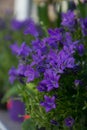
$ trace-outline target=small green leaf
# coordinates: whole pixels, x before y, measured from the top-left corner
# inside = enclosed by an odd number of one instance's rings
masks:
[[[32,119],[28,119],[24,121],[22,125],[22,130],[36,130],[36,128],[35,124]]]

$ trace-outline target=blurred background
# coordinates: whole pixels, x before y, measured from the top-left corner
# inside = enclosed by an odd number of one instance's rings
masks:
[[[21,130],[21,123],[23,122],[24,118],[23,116],[20,116],[25,114],[25,107],[23,102],[21,102],[19,97],[18,96],[16,87],[17,85],[17,83],[14,84],[14,86],[9,83],[8,74],[9,69],[14,65],[16,66],[17,62],[16,57],[12,54],[11,49],[11,45],[13,45],[15,43],[21,44],[23,40],[24,41],[28,42],[32,39],[30,38],[25,36],[24,33],[25,28],[28,28],[30,24],[30,21],[33,20],[36,26],[40,28],[41,25],[42,27],[42,29],[47,29],[51,27],[52,28],[59,27],[60,25],[62,13],[68,12],[66,11],[69,10],[75,11],[75,13],[79,16],[81,15],[82,18],[87,17],[87,1],[85,0],[0,0],[0,129],[3,130]]]

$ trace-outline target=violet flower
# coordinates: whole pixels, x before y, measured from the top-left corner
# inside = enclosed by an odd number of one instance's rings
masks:
[[[52,111],[51,110],[56,108],[55,101],[55,97],[53,97],[55,96],[51,97],[45,95],[44,97],[45,101],[40,103],[41,106],[45,107],[46,112]]]
[[[17,69],[16,71],[15,67],[12,67],[9,71],[9,80],[11,84],[13,84],[17,77]]]
[[[52,120],[49,122],[53,125],[59,126],[59,124],[56,120]]]
[[[79,55],[82,56],[83,56],[85,49],[83,44],[81,44],[77,46],[77,50]]]
[[[27,77],[27,82],[31,82],[32,81],[39,76],[39,73],[32,68],[31,66],[27,65],[26,70],[24,73],[24,76]]]
[[[28,26],[25,30],[24,33],[25,35],[30,34],[35,37],[38,37],[39,35],[37,28],[34,22],[31,20]]]
[[[80,22],[82,30],[83,36],[87,36],[87,18],[83,18],[85,19],[81,19]]]
[[[63,14],[62,17],[62,21],[61,25],[62,25],[69,28],[73,28],[75,24],[75,16],[74,12],[69,10],[68,12]]]
[[[74,123],[74,121],[73,117],[70,116],[66,118],[65,119],[64,121],[66,126],[68,127],[72,127]]]
[[[21,46],[18,51],[18,56],[26,57],[29,56],[30,51],[31,53],[31,48],[30,50],[29,45],[28,47],[24,41],[21,45]]]
[[[19,47],[17,43],[13,43],[15,44],[11,44],[10,46],[12,53],[17,55],[18,53]]]

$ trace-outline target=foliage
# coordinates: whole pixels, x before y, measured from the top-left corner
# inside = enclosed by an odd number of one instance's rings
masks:
[[[19,46],[15,43],[11,48],[12,50],[19,60],[18,66],[16,68],[12,67],[9,72],[9,77],[10,81],[12,84],[17,80],[21,82],[22,84],[18,86],[19,95],[21,95],[23,101],[25,102],[26,106],[26,114],[28,114],[32,117],[29,119],[30,125],[30,128],[35,129],[35,127],[33,126],[40,127],[38,128],[44,127],[48,130],[66,130],[70,129],[75,130],[86,130],[87,128],[86,120],[87,120],[86,113],[87,115],[87,84],[86,80],[87,74],[87,24],[87,18],[77,18],[77,16],[71,11],[67,11],[69,12],[63,14],[62,17],[61,28],[49,29],[45,35],[38,32],[36,26],[32,23],[29,29],[28,29],[24,31],[28,34],[33,35],[33,39],[35,39],[28,43],[30,44],[23,43]],[[26,123],[23,127],[27,127]],[[26,130],[26,128],[23,128],[23,130]],[[32,125],[31,126],[32,123],[36,125]]]

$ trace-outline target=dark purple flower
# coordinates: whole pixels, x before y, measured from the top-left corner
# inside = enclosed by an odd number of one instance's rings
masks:
[[[9,71],[9,80],[12,85],[16,79],[17,75],[17,69],[16,71],[15,67],[12,67]]]
[[[59,123],[55,120],[51,120],[50,123],[54,125],[59,126]]]
[[[83,35],[86,36],[87,36],[87,18],[82,19],[80,20],[82,31]]]
[[[44,97],[45,101],[40,103],[41,106],[45,107],[46,112],[52,111],[51,110],[56,108],[55,101],[55,97],[53,97],[55,96],[51,97],[45,95]]]
[[[68,127],[72,127],[74,123],[74,119],[70,116],[66,118],[65,119],[64,121],[66,126]]]
[[[77,46],[77,50],[80,56],[83,56],[85,49],[83,44],[81,44]]]
[[[46,92],[47,90],[46,82],[45,81],[41,81],[37,87],[38,91],[42,92]]]
[[[63,14],[62,17],[62,21],[61,25],[62,25],[69,28],[73,28],[75,24],[75,16],[74,12],[69,10],[68,12]]]
[[[38,30],[37,32],[37,28],[34,22],[31,20],[28,26],[25,30],[24,33],[25,35],[30,34],[35,37],[38,37],[39,35]]]
[[[37,71],[40,73],[44,73],[47,67],[44,63],[39,63],[41,64],[37,65]]]

